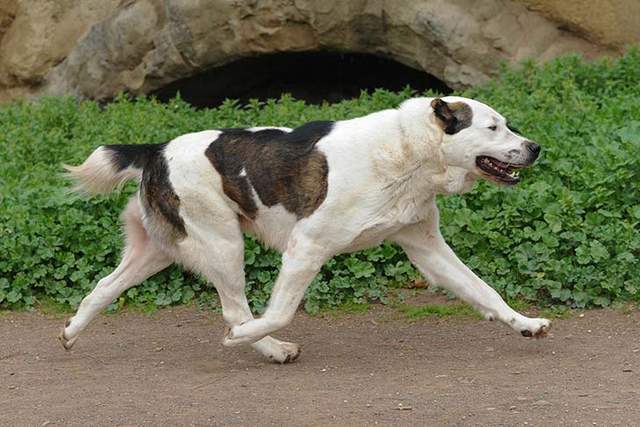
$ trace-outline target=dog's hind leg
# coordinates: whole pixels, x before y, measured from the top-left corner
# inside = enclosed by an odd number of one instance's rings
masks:
[[[69,319],[58,337],[67,351],[73,346],[79,334],[90,322],[96,315],[126,290],[169,266],[173,261],[169,256],[158,248],[150,238],[143,226],[141,220],[141,212],[137,198],[133,196],[123,213],[123,217],[126,235],[126,246],[120,264],[112,273],[100,280],[92,292],[83,299],[75,315]]]
[[[231,328],[225,337],[223,343],[228,346],[232,346],[255,341],[269,334],[286,326],[291,322],[308,286],[319,271],[328,256],[327,248],[314,242],[301,233],[294,233],[289,241],[287,249],[282,258],[282,266],[274,287],[267,309],[261,318],[249,321]]]
[[[198,236],[195,228],[189,230],[189,235],[180,245],[180,254],[181,262],[203,275],[213,284],[217,291],[221,302],[224,320],[231,327],[250,321],[253,317],[245,293],[244,256],[244,242],[236,216],[225,221],[221,220],[216,224],[209,224],[206,235]],[[251,344],[253,348],[273,362],[286,363],[292,362],[300,355],[300,345],[278,340],[268,336]]]

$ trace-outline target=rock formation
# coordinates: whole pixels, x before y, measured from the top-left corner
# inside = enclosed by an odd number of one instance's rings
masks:
[[[276,52],[325,50],[367,53],[390,58],[434,75],[455,89],[477,84],[494,74],[500,61],[516,62],[529,57],[544,61],[563,53],[577,51],[588,57],[618,54],[625,44],[639,38],[640,3],[635,0],[598,0],[578,9],[564,7],[564,0],[261,0],[0,0],[0,101],[32,96],[67,94],[98,99],[108,99],[118,92],[145,93],[171,82],[244,57]],[[606,14],[598,21],[598,11],[588,12],[592,5],[602,8],[617,3],[627,4],[629,13]],[[625,33],[616,23],[630,27]]]

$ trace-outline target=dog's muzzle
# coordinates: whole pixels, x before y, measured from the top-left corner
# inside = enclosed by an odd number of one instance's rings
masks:
[[[537,159],[539,155],[541,150],[541,146],[538,144],[534,142],[530,141],[526,141],[525,145],[526,149],[529,154],[528,163],[528,165],[530,165]]]
[[[541,146],[531,141],[524,142],[524,148],[528,154],[524,163],[517,163],[505,162],[489,156],[480,156],[476,157],[476,165],[482,175],[491,180],[504,185],[512,185],[517,184],[520,180],[518,173],[518,169],[526,168],[532,165],[539,156],[541,150]]]

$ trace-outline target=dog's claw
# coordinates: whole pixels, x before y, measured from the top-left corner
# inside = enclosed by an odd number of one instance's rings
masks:
[[[542,327],[534,334],[534,336],[537,340],[538,339],[546,337],[548,334],[548,330],[549,332],[550,325],[546,325]]]
[[[301,353],[302,348],[299,346],[296,353],[292,354],[290,354],[280,363],[282,364],[286,364],[295,362],[299,357]]]
[[[530,330],[526,329],[520,331],[522,336],[527,337],[532,337],[538,339],[546,337],[551,326],[551,325],[547,320],[546,323],[541,326],[534,332]]]
[[[298,359],[301,353],[301,346],[297,344],[285,342],[281,342],[280,344],[285,355],[284,357],[278,357],[275,353],[268,356],[268,358],[271,362],[281,364],[285,364],[292,363]]]
[[[72,348],[74,344],[77,339],[77,336],[71,339],[67,339],[64,332],[65,330],[66,329],[62,328],[59,335],[58,334],[58,338],[62,345],[65,350],[68,351]]]

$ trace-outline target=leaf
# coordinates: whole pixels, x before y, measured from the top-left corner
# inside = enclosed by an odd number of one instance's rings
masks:
[[[609,258],[609,253],[605,246],[598,241],[593,241],[590,245],[590,254],[593,260],[598,261],[603,260]]]

